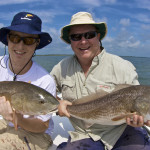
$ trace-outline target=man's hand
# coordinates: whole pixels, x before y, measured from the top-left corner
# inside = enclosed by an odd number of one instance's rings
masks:
[[[64,100],[59,100],[59,104],[60,103],[58,107],[58,112],[59,116],[63,116],[70,117],[70,115],[68,111],[67,110],[67,105],[72,105],[72,103],[68,101]]]
[[[144,122],[144,120],[143,116],[137,115],[135,113],[135,116],[134,114],[132,118],[128,117],[126,119],[126,123],[131,126],[134,127],[142,127],[144,125],[150,126],[150,120],[149,120],[146,122]]]
[[[150,120],[148,120],[145,124],[144,122],[145,125],[150,127]]]

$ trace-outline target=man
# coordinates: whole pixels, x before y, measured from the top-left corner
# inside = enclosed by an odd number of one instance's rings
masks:
[[[52,95],[56,96],[56,88],[55,83],[53,79],[46,70],[36,63],[32,59],[36,50],[42,48],[51,43],[52,39],[48,33],[41,31],[41,27],[42,23],[41,19],[37,15],[27,12],[18,12],[14,17],[12,21],[10,26],[1,28],[0,31],[0,41],[8,47],[8,51],[9,55],[3,56],[0,57],[0,74],[1,76],[0,81],[20,81],[29,82],[46,90],[52,94]],[[4,120],[0,120],[0,145],[1,149],[34,149],[39,150],[44,149],[46,150],[52,143],[50,135],[52,134],[53,128],[53,122],[50,114],[44,115],[30,116],[25,114],[15,113],[15,117],[13,111],[9,102],[10,101],[6,101],[5,97],[0,97],[0,113],[3,117],[8,123],[8,127]],[[14,117],[16,121],[17,119],[18,130],[16,131],[13,124]]]
[[[85,122],[79,119],[77,119],[71,116],[70,115],[67,110],[67,105],[71,105],[73,101],[77,99],[95,92],[100,89],[111,92],[116,84],[130,84],[135,85],[139,84],[137,79],[138,77],[134,66],[130,62],[123,59],[117,56],[107,53],[105,49],[102,47],[101,40],[105,37],[107,32],[107,28],[106,23],[95,23],[90,13],[86,12],[80,12],[73,15],[71,21],[69,25],[63,27],[61,31],[61,37],[66,43],[71,44],[72,49],[75,55],[70,57],[63,60],[54,67],[50,74],[54,76],[57,86],[57,90],[62,93],[63,100],[60,100],[60,104],[58,108],[60,116],[68,116],[75,130],[74,132],[70,132],[70,137],[68,143],[63,143],[56,149],[58,150],[62,149],[67,150],[73,149],[74,150],[78,149],[83,150],[83,149],[92,150],[102,150],[106,149],[111,150],[134,150],[132,149],[141,150],[141,149],[146,150],[150,149],[150,143],[145,139],[147,135],[145,130],[141,129],[144,123],[142,116],[134,115],[133,121],[129,118],[127,118],[126,123],[128,124],[124,124],[116,126],[106,126],[98,124],[94,124],[88,128]],[[149,120],[146,125],[150,125]]]

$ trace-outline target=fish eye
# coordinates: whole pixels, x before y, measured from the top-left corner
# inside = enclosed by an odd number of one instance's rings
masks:
[[[43,104],[45,103],[44,100],[41,100],[40,103]]]

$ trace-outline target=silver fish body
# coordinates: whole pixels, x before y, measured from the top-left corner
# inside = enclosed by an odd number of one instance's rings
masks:
[[[55,97],[51,94],[45,90],[39,87],[32,84],[20,81],[2,81],[4,82],[0,82],[0,96],[5,96],[7,100],[9,100],[12,107],[13,108],[17,111],[15,112],[19,112],[23,114],[32,115],[42,115],[46,114],[51,113],[57,109],[59,103]]]
[[[133,114],[136,114],[143,115],[145,121],[150,120],[150,86],[138,85],[135,86],[130,86],[105,95],[103,96],[102,97],[100,93],[96,93],[86,97],[74,101],[72,106],[68,106],[67,108],[70,114],[74,117],[83,120],[88,123],[92,124],[96,123],[104,125],[118,125],[124,123],[127,116],[133,116]]]

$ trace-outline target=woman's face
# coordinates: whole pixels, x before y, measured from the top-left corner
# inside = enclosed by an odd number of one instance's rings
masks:
[[[35,50],[37,45],[40,42],[36,42],[31,45],[26,45],[23,41],[22,39],[19,43],[15,43],[11,40],[9,34],[8,36],[7,34],[8,45],[8,49],[10,57],[12,62],[17,63],[21,65],[22,64],[27,63],[34,53]],[[38,38],[38,35],[28,34],[20,32],[14,31],[10,31],[10,33],[8,33],[17,37],[17,38],[21,37],[25,37]]]

